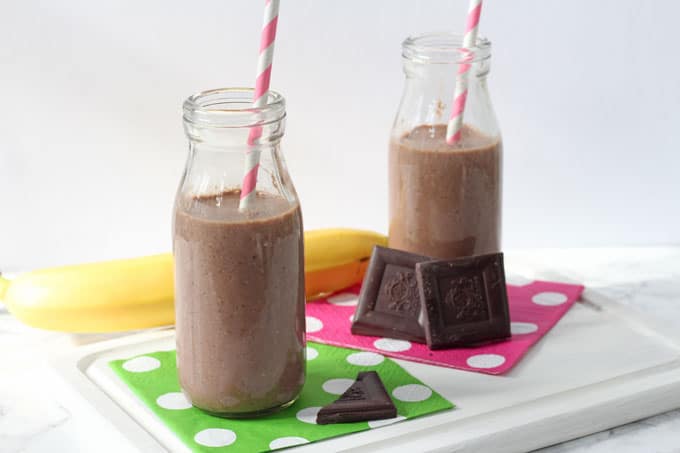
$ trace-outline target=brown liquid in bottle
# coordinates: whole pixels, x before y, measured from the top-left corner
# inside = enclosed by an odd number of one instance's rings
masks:
[[[290,404],[296,399],[304,383],[304,262],[301,212],[298,204],[292,205],[282,197],[259,194],[247,214],[238,212],[239,190],[216,195],[179,198],[175,210],[174,237],[177,349],[180,385],[194,406],[213,413],[231,416],[242,414],[257,415]]]
[[[501,142],[468,126],[462,127],[462,140],[451,146],[445,141],[446,125],[421,125],[391,142],[389,152],[389,209],[390,213],[389,240],[390,247],[437,258],[444,259],[494,252],[500,250],[501,208]]]

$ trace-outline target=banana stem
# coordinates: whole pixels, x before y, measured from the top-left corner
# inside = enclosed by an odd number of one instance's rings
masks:
[[[0,300],[3,299],[6,292],[9,287],[10,283],[10,281],[2,277],[1,273],[0,276]]]

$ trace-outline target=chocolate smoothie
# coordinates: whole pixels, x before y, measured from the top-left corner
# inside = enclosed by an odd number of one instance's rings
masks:
[[[451,146],[445,141],[446,125],[421,125],[399,137],[392,139],[389,152],[389,210],[390,214],[389,247],[442,259],[450,259],[463,256],[483,254],[499,251],[501,223],[501,144],[499,140],[488,136],[468,126],[463,126],[461,141]]]
[[[247,215],[238,211],[239,191],[231,191],[216,195],[178,198],[175,210],[174,234],[177,352],[180,384],[186,395],[195,406],[213,413],[231,416],[261,413],[292,403],[297,397],[304,382],[305,355],[304,350],[304,262],[301,212],[298,203],[292,204],[280,197],[259,193]]]

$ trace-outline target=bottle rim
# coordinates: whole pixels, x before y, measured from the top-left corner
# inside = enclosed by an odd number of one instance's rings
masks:
[[[491,55],[491,43],[486,37],[478,35],[475,46],[470,48],[463,48],[463,36],[458,34],[447,32],[433,32],[407,37],[402,43],[402,57],[410,61],[418,63],[435,64],[452,64],[473,63],[489,59]]]
[[[186,99],[183,104],[183,118],[185,122],[190,123],[196,126],[223,128],[237,128],[261,126],[277,122],[285,118],[285,98],[277,92],[270,90],[265,94],[266,98],[264,105],[257,107],[253,105],[254,88],[244,87],[228,87],[208,90],[196,93]]]

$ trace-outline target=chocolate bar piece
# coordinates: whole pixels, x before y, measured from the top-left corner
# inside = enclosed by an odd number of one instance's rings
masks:
[[[415,274],[415,263],[432,260],[430,258],[398,250],[376,246],[373,251],[360,294],[351,329],[352,334],[368,335],[407,340],[425,344],[425,332],[420,320],[421,306]]]
[[[356,380],[349,389],[342,394],[339,399],[324,407],[318,412],[316,420],[317,424],[345,423],[393,418],[397,416],[397,411],[380,378],[375,371],[359,372]]]
[[[502,253],[498,253],[446,261],[433,261],[418,263],[415,268],[423,309],[423,320],[427,343],[430,349],[441,349],[460,346],[465,346],[507,338],[511,336],[508,304]]]

